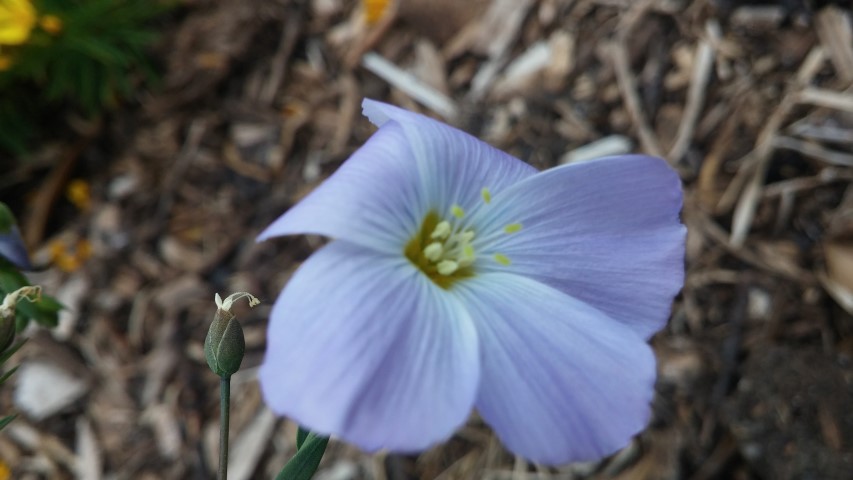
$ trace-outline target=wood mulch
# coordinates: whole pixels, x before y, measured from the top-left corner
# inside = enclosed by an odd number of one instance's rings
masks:
[[[24,365],[0,398],[3,410],[22,413],[0,436],[0,459],[12,467],[14,479],[211,479],[218,459],[218,380],[207,368],[201,346],[214,312],[214,292],[252,291],[264,302],[258,308],[234,307],[245,328],[248,354],[233,383],[231,479],[272,478],[294,451],[295,427],[264,408],[254,376],[263,354],[266,319],[274,299],[293,271],[324,239],[296,237],[255,244],[258,232],[337,168],[374,130],[360,114],[361,98],[376,98],[435,116],[541,168],[600,155],[644,152],[664,157],[678,170],[685,184],[684,222],[688,226],[687,279],[667,328],[653,339],[660,370],[652,424],[630,446],[606,460],[554,469],[531,465],[507,453],[483,424],[475,418],[450,441],[418,456],[370,455],[333,441],[317,479],[846,479],[853,475],[853,112],[853,15],[849,2],[693,0],[397,0],[371,25],[357,2],[340,0],[187,0],[163,25],[163,39],[156,52],[164,73],[162,84],[142,90],[122,109],[95,123],[67,114],[67,130],[40,146],[29,160],[2,174],[0,197],[15,206],[38,264],[49,267],[31,277],[68,306],[55,331],[29,331],[31,340],[12,363]]]

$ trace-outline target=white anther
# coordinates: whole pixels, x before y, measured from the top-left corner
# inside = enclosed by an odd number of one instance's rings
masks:
[[[442,245],[438,242],[433,242],[426,247],[423,251],[425,257],[431,261],[435,262],[439,260],[444,252]]]
[[[457,271],[459,267],[458,263],[452,260],[443,260],[436,265],[438,273],[442,275],[450,275]]]
[[[434,230],[431,235],[431,239],[438,239],[443,240],[447,238],[451,231],[451,225],[446,221],[442,221],[437,224]]]

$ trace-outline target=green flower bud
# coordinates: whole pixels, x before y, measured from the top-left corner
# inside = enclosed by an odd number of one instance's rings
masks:
[[[221,377],[229,377],[240,369],[245,350],[245,342],[243,329],[230,309],[236,299],[248,297],[251,308],[260,303],[257,298],[245,292],[239,292],[229,296],[223,301],[219,295],[215,295],[216,304],[218,308],[205,340],[204,347],[205,355],[209,366],[214,373]]]
[[[16,329],[16,319],[14,313],[13,315],[0,317],[0,354],[6,350],[12,343],[15,337]]]

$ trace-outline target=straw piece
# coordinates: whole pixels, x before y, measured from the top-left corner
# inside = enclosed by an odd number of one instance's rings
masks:
[[[458,109],[454,101],[408,72],[401,69],[375,52],[368,52],[363,55],[361,63],[363,67],[375,74],[396,88],[410,96],[415,100],[443,116],[447,120],[452,122],[458,115]]]

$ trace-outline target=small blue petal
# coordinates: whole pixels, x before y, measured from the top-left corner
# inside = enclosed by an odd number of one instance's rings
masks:
[[[22,270],[32,270],[32,266],[30,262],[28,254],[17,226],[12,226],[10,231],[4,234],[0,234],[0,257],[4,258],[17,267]]]

